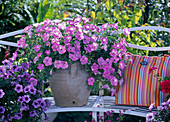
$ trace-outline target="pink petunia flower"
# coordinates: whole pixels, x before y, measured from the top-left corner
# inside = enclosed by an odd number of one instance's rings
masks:
[[[64,54],[66,51],[66,47],[62,45],[59,45],[58,50],[59,54]]]
[[[42,35],[44,41],[47,41],[49,39],[50,35],[48,33],[44,33],[43,37]]]
[[[77,32],[75,36],[79,41],[83,39],[84,39],[84,34],[82,32],[78,31]]]
[[[42,54],[42,52],[41,52],[37,54],[37,58],[39,58]]]
[[[57,69],[61,68],[62,66],[62,61],[58,60],[57,59],[54,63],[54,67]]]
[[[88,44],[90,42],[90,38],[88,36],[84,35],[83,43],[86,44]]]
[[[40,70],[43,70],[44,68],[44,64],[38,64],[38,67],[36,67]]]
[[[106,89],[110,89],[109,85],[107,84],[102,86],[104,87],[102,88]]]
[[[47,50],[45,51],[46,55],[50,55],[50,50]]]
[[[93,51],[97,50],[98,46],[98,43],[94,42],[93,43],[89,45],[91,50],[92,51]]]
[[[117,78],[113,76],[110,80],[112,86],[117,86],[118,82],[118,79]]]
[[[82,56],[80,59],[81,64],[83,65],[87,63],[88,59],[86,56]]]
[[[90,30],[91,28],[89,24],[87,24],[83,26],[85,30]]]
[[[60,44],[53,44],[52,48],[54,52],[55,51],[58,51],[59,45]]]
[[[124,28],[123,31],[125,36],[127,36],[131,33],[130,32],[128,28]]]
[[[119,63],[119,69],[124,69],[125,65],[124,61],[122,59]]]
[[[38,45],[34,47],[33,47],[36,53],[37,52],[40,50],[41,46],[42,45]]]
[[[33,60],[34,64],[36,64],[36,62],[40,59],[36,56]]]
[[[90,38],[91,42],[96,42],[97,38],[97,36],[96,35],[92,35]]]
[[[108,42],[107,38],[102,37],[101,40],[103,45],[106,45]]]
[[[74,20],[75,23],[77,23],[81,21],[82,17],[76,17]]]
[[[101,65],[102,65],[105,60],[104,61],[103,57],[100,57],[98,60],[98,64]]]
[[[72,38],[72,36],[64,36],[64,40],[67,42],[70,42]]]
[[[61,65],[62,63],[61,68],[64,69],[68,68],[68,63],[66,61],[62,61],[61,63]]]
[[[117,53],[117,50],[116,49],[112,49],[112,50],[109,54],[114,57],[116,57]]]
[[[71,54],[70,52],[69,57],[69,58],[73,60],[74,61],[78,60],[79,59],[75,54]]]
[[[91,70],[94,71],[98,70],[99,66],[97,65],[99,64],[93,63],[92,67],[91,65]]]
[[[96,80],[92,77],[91,76],[88,80],[88,85],[94,86],[93,85],[95,81]]]
[[[67,51],[70,52],[74,53],[75,51],[75,47],[69,46],[68,45]]]
[[[59,39],[55,38],[53,38],[51,42],[51,44],[59,44]]]
[[[110,26],[117,30],[118,28],[118,22],[113,24]]]
[[[107,23],[106,23],[102,25],[102,30],[106,30],[109,24]]]
[[[102,76],[107,79],[110,79],[110,72],[106,71],[105,70]]]
[[[44,66],[48,66],[52,65],[52,58],[48,57],[45,57],[43,61],[43,63],[46,65]]]

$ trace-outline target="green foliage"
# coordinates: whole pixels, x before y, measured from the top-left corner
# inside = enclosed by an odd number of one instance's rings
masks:
[[[54,19],[54,12],[53,5],[53,1],[46,0],[42,1],[44,0],[41,0],[39,5],[38,12],[37,21],[38,23],[44,21],[46,19]]]
[[[35,2],[32,0],[29,1],[29,2],[26,0],[2,0],[0,3],[0,19],[1,17],[0,24],[0,34],[2,34],[13,31],[17,30],[22,29],[26,26],[32,23],[31,21],[33,18],[31,18],[30,13],[34,18],[37,15],[36,9],[37,7],[37,2]]]

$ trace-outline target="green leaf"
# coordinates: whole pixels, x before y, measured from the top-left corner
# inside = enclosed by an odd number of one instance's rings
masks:
[[[47,19],[53,19],[54,15],[54,10],[52,6],[48,9],[48,11],[43,18],[43,21]]]

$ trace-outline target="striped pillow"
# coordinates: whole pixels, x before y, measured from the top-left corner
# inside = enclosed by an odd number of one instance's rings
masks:
[[[160,103],[164,101],[165,97],[165,93],[164,95],[161,91],[159,91],[160,86],[160,82],[158,82],[158,79],[154,77],[153,73],[149,74],[149,68],[155,67],[159,68],[156,71],[156,73],[159,73],[161,77],[169,76],[170,74],[170,57],[159,57],[139,56],[135,56],[137,55],[133,56],[133,64],[131,63],[130,62],[124,70],[123,82],[121,86],[119,87],[115,96],[116,97],[115,104],[128,105],[147,106],[148,106],[152,103],[155,103],[156,106],[160,105]],[[145,65],[143,65],[139,64],[143,61],[145,61],[149,64]]]

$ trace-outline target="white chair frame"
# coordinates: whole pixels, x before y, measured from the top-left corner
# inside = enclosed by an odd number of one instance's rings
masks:
[[[63,112],[83,111],[91,111],[92,113],[92,118],[96,120],[97,122],[97,114],[99,111],[99,115],[102,116],[104,115],[104,112],[112,110],[116,113],[119,113],[119,110],[127,110],[123,113],[125,114],[138,116],[145,117],[146,117],[147,112],[149,112],[147,107],[142,107],[126,106],[114,105],[115,98],[110,96],[90,96],[89,99],[88,103],[86,106],[80,107],[65,107],[67,108],[59,107],[55,106],[55,103],[53,97],[49,97],[44,99],[48,99],[52,102],[52,106],[46,111],[47,115],[48,113]],[[148,47],[136,45],[128,43],[130,47],[143,50],[156,51],[170,51],[170,46],[166,47]],[[168,28],[153,26],[141,26],[143,27],[139,27],[129,28],[130,31],[143,30],[158,30],[170,33],[170,29]],[[23,32],[23,28],[22,30],[20,30],[4,34],[0,35],[0,39],[1,39],[12,36],[13,36],[24,33]],[[16,47],[18,47],[17,43],[10,42],[6,41],[0,40],[0,45],[6,45]],[[97,106],[100,105],[100,107]]]

